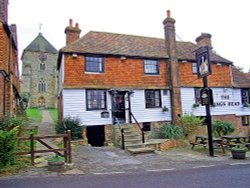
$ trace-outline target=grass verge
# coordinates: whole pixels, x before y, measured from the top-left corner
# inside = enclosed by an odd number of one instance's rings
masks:
[[[30,165],[31,162],[30,157],[23,157],[19,156],[17,159],[15,164],[13,165],[5,166],[0,168],[0,177],[6,176],[10,176],[19,172],[22,170],[26,170],[32,168]]]
[[[40,122],[42,118],[42,114],[40,110],[36,108],[30,108],[26,110],[26,113],[28,118],[33,120],[38,121]]]

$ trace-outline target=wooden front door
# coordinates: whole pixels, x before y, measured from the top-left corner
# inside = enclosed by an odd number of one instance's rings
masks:
[[[112,116],[114,124],[115,124],[119,122],[121,124],[126,122],[126,117],[125,104],[125,100],[124,98],[125,92],[119,92],[118,90],[118,92],[114,94],[111,96],[112,102]]]
[[[40,108],[44,108],[45,106],[45,98],[42,96],[41,96],[38,101],[38,107]]]

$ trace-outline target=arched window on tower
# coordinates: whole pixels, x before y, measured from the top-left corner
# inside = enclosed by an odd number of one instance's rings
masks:
[[[38,90],[41,94],[42,93],[46,92],[47,88],[46,82],[41,78],[38,84]]]
[[[42,62],[40,64],[40,70],[43,71],[45,70],[45,64],[46,63]]]

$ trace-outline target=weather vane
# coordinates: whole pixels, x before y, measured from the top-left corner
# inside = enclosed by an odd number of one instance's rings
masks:
[[[39,25],[39,33],[41,33],[42,27],[43,24],[41,22]]]

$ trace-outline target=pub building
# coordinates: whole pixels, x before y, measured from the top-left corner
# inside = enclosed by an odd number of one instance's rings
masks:
[[[205,107],[201,105],[200,89],[204,86],[202,80],[197,78],[198,70],[194,51],[200,47],[205,46],[210,49],[210,65],[211,73],[207,76],[208,84],[213,93],[213,103],[211,107],[212,119],[226,120],[232,122],[240,134],[248,134],[250,110],[249,105],[249,94],[250,82],[249,73],[244,73],[238,70],[231,61],[215,53],[212,49],[211,34],[203,33],[196,39],[196,43],[180,41],[176,41],[175,26],[175,19],[171,17],[169,10],[167,16],[163,22],[165,39],[103,32],[91,31],[80,38],[81,30],[77,22],[74,27],[72,19],[65,30],[66,38],[66,46],[60,49],[57,67],[59,74],[58,106],[60,119],[70,117],[79,119],[83,127],[87,142],[92,145],[100,145],[110,141],[112,129],[118,124],[138,123],[143,124],[150,122],[151,128],[160,124],[167,122],[177,123],[180,116],[190,114],[201,117],[206,117]],[[206,73],[208,69],[204,66],[202,70]],[[206,63],[206,58],[200,61]]]

